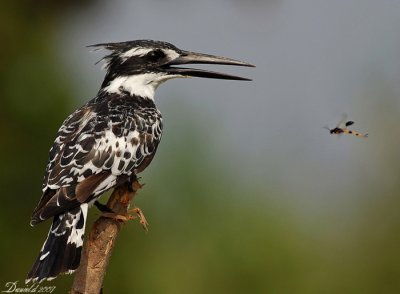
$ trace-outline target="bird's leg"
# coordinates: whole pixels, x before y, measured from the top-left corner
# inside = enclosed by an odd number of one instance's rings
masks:
[[[122,214],[120,213],[116,213],[106,206],[101,204],[96,201],[95,205],[100,209],[98,210],[103,211],[102,216],[124,222],[134,219],[138,219],[143,228],[148,232],[148,223],[143,213],[140,208],[136,207],[132,210],[128,210],[127,213]],[[134,194],[143,187],[143,184],[140,184],[135,174],[127,182],[127,188],[128,192]],[[131,198],[126,196],[126,203],[123,203],[128,206]],[[119,201],[125,202],[123,198]]]
[[[109,213],[113,213],[113,212],[107,205],[103,204],[96,200],[94,203],[94,206],[95,204],[96,208],[98,208],[100,212],[104,213],[108,212]]]

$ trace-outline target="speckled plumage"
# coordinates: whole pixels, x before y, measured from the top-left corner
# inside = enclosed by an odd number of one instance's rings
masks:
[[[130,176],[134,172],[142,171],[149,163],[155,152],[161,138],[162,126],[162,120],[160,112],[156,109],[153,101],[145,98],[114,94],[102,93],[72,114],[65,120],[49,153],[49,162],[46,169],[43,185],[43,196],[33,214],[31,224],[36,224],[64,210],[89,201],[115,185],[118,177],[122,175]]]
[[[55,278],[59,273],[70,272],[78,267],[83,242],[84,226],[88,207],[82,209],[81,205],[87,203],[91,204],[106,191],[120,182],[126,182],[132,174],[135,175],[145,169],[154,156],[161,138],[162,130],[162,118],[153,101],[147,97],[133,96],[126,92],[116,93],[109,93],[105,91],[100,91],[97,97],[93,99],[70,115],[61,126],[51,149],[43,183],[43,194],[32,216],[31,225],[35,225],[44,220],[54,217],[53,224],[47,241],[43,247],[31,271],[28,275],[28,279],[38,280]],[[64,252],[65,261],[58,265],[50,251],[57,247]]]

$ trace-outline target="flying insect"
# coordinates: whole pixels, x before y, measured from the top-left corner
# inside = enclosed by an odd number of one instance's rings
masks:
[[[353,122],[355,121],[346,121],[346,117],[344,116],[341,120],[336,126],[336,127],[331,129],[328,127],[324,127],[329,130],[330,134],[340,135],[343,134],[351,134],[356,136],[359,137],[367,138],[368,136],[368,134],[362,134],[356,131],[354,131],[347,128],[355,123]]]

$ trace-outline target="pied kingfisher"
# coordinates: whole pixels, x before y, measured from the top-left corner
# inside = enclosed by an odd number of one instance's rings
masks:
[[[30,224],[33,226],[49,218],[53,218],[53,222],[45,242],[34,264],[27,277],[27,281],[40,281],[57,277],[61,273],[71,273],[79,266],[86,220],[88,208],[106,191],[118,185],[131,183],[134,178],[149,165],[155,154],[162,135],[162,117],[154,102],[155,91],[160,84],[172,78],[185,77],[197,77],[232,80],[250,80],[241,77],[200,69],[186,68],[175,66],[185,64],[215,64],[245,66],[253,65],[232,59],[182,50],[167,42],[147,40],[137,40],[124,42],[99,44],[88,46],[97,49],[107,49],[111,53],[102,59],[105,63],[106,75],[99,91],[96,96],[66,118],[59,130],[53,145],[50,150],[42,188],[43,194],[33,213]]]

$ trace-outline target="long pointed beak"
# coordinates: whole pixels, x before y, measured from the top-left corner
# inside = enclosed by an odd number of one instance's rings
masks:
[[[169,73],[174,74],[178,74],[183,76],[198,77],[219,79],[236,80],[243,80],[250,81],[251,79],[246,78],[227,74],[216,72],[200,69],[187,68],[177,67],[173,67],[173,65],[192,64],[209,64],[230,65],[250,67],[255,67],[254,65],[244,62],[224,57],[186,51],[182,51],[181,55],[168,63],[166,69]]]

